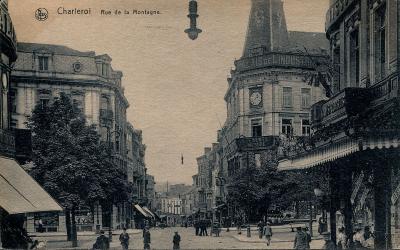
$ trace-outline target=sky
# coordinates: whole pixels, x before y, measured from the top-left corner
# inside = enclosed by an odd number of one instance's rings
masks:
[[[192,175],[197,171],[196,158],[203,154],[204,148],[216,141],[216,132],[224,122],[226,117],[226,106],[223,98],[228,85],[226,80],[236,58],[240,58],[242,53],[250,8],[250,0],[198,0],[198,27],[203,30],[196,41],[189,40],[183,30],[189,27],[188,10],[188,1],[182,0],[9,0],[9,9],[17,35],[17,41],[65,45],[77,50],[86,51],[94,51],[98,54],[108,54],[112,59],[112,67],[123,72],[122,83],[130,106],[127,112],[128,120],[137,128],[142,130],[146,148],[146,163],[149,173],[155,176],[155,182],[185,183],[192,184]],[[325,15],[329,0],[283,0],[288,30],[319,32],[324,32]],[[100,16],[101,10],[122,10],[160,10],[160,15],[118,15]],[[61,7],[68,9],[91,8],[91,15],[58,15],[57,10]],[[48,19],[44,21],[36,21],[34,12],[39,8],[46,8],[49,13]],[[181,153],[184,157],[184,165],[181,164]]]

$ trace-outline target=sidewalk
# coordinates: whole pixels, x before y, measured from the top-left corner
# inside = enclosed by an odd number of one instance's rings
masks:
[[[281,237],[285,235],[275,235],[272,237],[270,246],[268,246],[267,247],[265,238],[261,239],[259,239],[258,234],[253,234],[250,238],[246,236],[246,233],[242,233],[241,235],[231,235],[231,237],[241,242],[265,244],[266,248],[273,249],[292,249],[294,243],[293,239],[295,234],[292,235],[294,236],[286,237]],[[318,237],[313,237],[309,247],[312,249],[322,249],[323,245],[324,245],[324,241],[321,236],[316,236]]]
[[[67,236],[67,233],[65,232],[47,232],[41,233],[35,232],[37,233],[29,233],[29,236],[34,238],[38,238],[47,237],[45,238],[52,237],[56,237]],[[93,231],[84,231],[82,232],[77,232],[78,237],[81,236],[95,236],[97,232]],[[138,234],[142,232],[142,230],[140,229],[127,229],[127,233],[130,234]],[[112,233],[114,235],[120,235],[122,232],[122,230],[113,230]],[[105,234],[108,235],[108,231],[105,231]]]

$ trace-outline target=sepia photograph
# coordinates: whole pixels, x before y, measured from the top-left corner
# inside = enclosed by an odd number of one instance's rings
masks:
[[[119,249],[332,249],[400,249],[400,0],[54,0],[0,0],[0,249],[27,249],[96,250]]]

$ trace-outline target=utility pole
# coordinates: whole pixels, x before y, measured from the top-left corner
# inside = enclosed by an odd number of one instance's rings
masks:
[[[250,181],[249,164],[249,153],[247,150],[246,154],[247,162],[246,166],[247,165],[247,185],[247,237],[251,237],[250,219],[250,212],[251,214],[250,207],[250,199],[249,201],[250,193],[249,195],[250,189]]]

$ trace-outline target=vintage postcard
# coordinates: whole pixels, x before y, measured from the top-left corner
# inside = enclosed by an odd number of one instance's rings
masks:
[[[400,0],[67,0],[0,0],[0,248],[9,249],[365,249],[400,249],[400,99],[399,95],[400,47]]]

